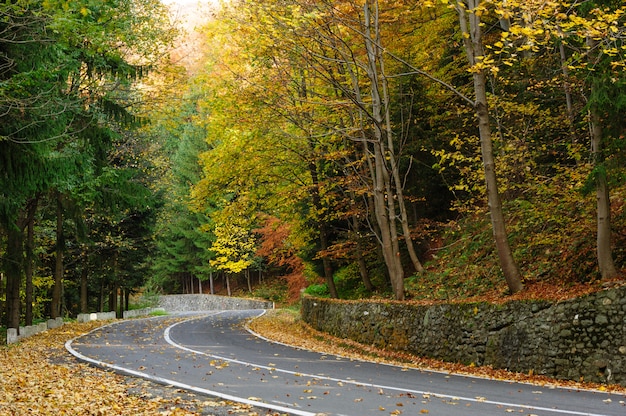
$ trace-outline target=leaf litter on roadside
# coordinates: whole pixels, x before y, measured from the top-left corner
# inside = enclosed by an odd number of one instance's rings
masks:
[[[8,416],[28,414],[35,415],[147,415],[177,416],[200,415],[258,415],[267,413],[248,405],[207,397],[198,397],[186,392],[102,370],[76,361],[64,348],[65,342],[101,326],[103,322],[94,321],[87,323],[71,323],[23,340],[17,344],[0,347],[0,416]]]

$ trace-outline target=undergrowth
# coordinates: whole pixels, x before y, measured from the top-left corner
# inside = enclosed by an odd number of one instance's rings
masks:
[[[596,260],[595,207],[595,195],[587,195],[567,184],[566,178],[555,178],[550,188],[540,186],[533,196],[520,197],[504,203],[510,245],[521,272],[528,296],[546,298],[566,296],[567,291],[574,295],[599,289],[610,283],[619,284],[621,277],[615,282],[603,282],[598,272]],[[506,297],[508,293],[495,249],[489,215],[483,210],[465,214],[460,220],[446,224],[441,235],[440,247],[430,251],[425,274],[411,276],[406,282],[406,290],[409,298],[419,300],[461,300],[466,299]],[[622,197],[626,192],[626,187],[613,189],[612,208],[613,252],[617,269],[623,271],[626,261],[626,214]]]

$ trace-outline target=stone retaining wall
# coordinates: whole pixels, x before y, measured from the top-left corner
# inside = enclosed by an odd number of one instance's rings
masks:
[[[581,380],[626,385],[626,287],[603,291],[579,298],[556,303],[541,301],[515,301],[500,305],[481,303],[423,306],[400,302],[338,301],[308,297],[302,299],[302,319],[315,329],[340,337],[352,339],[361,343],[464,364],[486,365],[518,372],[541,374],[561,379]]]
[[[82,323],[97,320],[111,320],[116,319],[116,314],[115,310],[110,312],[85,313],[78,314],[77,318],[77,322]]]
[[[165,309],[161,308],[145,308],[141,309],[135,309],[133,310],[123,311],[123,319],[133,318],[137,317],[148,316],[155,312],[159,313],[161,312],[165,312]]]
[[[159,297],[158,306],[170,312],[191,311],[220,310],[266,309],[274,309],[274,303],[270,301],[212,295],[196,294],[189,294],[187,295],[167,295]]]

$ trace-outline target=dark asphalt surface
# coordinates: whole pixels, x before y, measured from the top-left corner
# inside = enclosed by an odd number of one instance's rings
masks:
[[[258,315],[263,311],[224,311],[192,316],[172,316],[124,321],[100,328],[66,344],[69,351],[83,361],[135,376],[209,395],[295,415],[313,415],[318,414],[359,416],[378,415],[504,415],[509,414],[546,416],[563,415],[589,415],[626,416],[626,396],[599,392],[570,390],[491,380],[404,368],[354,360],[306,351],[266,341],[248,332],[241,323],[246,319]]]

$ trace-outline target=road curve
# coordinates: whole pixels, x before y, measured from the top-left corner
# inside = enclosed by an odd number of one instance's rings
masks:
[[[478,415],[483,416],[513,414],[545,416],[575,415],[602,416],[626,416],[626,396],[600,392],[560,389],[405,368],[355,360],[307,351],[267,341],[247,331],[241,323],[264,312],[256,310],[210,312],[192,316],[172,316],[122,321],[100,328],[68,342],[65,347],[78,359],[104,368],[209,395],[294,415],[310,416],[322,414],[359,416],[378,415]]]

